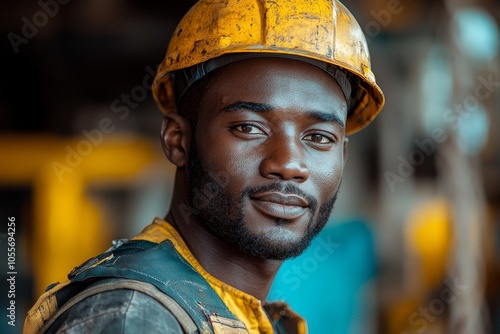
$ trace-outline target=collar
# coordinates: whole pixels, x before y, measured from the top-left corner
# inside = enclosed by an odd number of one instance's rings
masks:
[[[159,243],[167,239],[171,241],[179,254],[199,273],[203,276],[228,307],[231,312],[241,321],[245,324],[250,334],[270,334],[274,332],[271,322],[263,307],[261,301],[256,298],[221,281],[208,273],[199,263],[192,254],[182,238],[175,228],[167,222],[160,218],[155,218],[152,224],[148,225],[142,232],[133,238],[133,240],[147,240],[152,242]],[[305,320],[286,307],[288,318],[297,323],[297,334],[306,334],[307,332]],[[275,309],[283,311],[284,303],[267,303],[266,308],[270,313],[271,318],[274,320],[278,315],[271,311]],[[285,314],[282,311],[277,313]]]

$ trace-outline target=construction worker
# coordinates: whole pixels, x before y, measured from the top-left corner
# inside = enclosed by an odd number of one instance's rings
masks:
[[[153,95],[164,115],[161,136],[166,157],[177,166],[172,204],[165,220],[157,218],[132,240],[116,242],[112,248],[76,268],[68,275],[69,280],[50,288],[30,311],[25,322],[24,332],[91,333],[307,333],[307,323],[282,302],[267,303],[266,298],[275,274],[285,259],[299,255],[326,224],[332,210],[341,180],[347,153],[347,136],[369,124],[383,107],[384,98],[371,70],[368,49],[362,30],[347,9],[338,0],[313,0],[305,2],[290,0],[201,0],[188,12],[177,27],[154,82]]]

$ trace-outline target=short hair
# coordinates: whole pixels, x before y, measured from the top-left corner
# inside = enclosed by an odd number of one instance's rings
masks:
[[[177,110],[178,114],[188,119],[193,127],[196,127],[201,106],[201,103],[206,93],[209,89],[215,82],[218,76],[218,70],[214,70],[196,81],[192,84],[178,100],[177,105]],[[174,78],[174,86],[176,82]]]

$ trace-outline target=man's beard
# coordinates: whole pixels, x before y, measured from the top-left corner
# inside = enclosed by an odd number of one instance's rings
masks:
[[[190,204],[194,206],[195,212],[195,219],[213,235],[219,239],[238,248],[243,252],[264,259],[273,259],[282,260],[298,256],[309,246],[313,238],[321,231],[328,221],[337,197],[338,191],[325,203],[320,207],[316,218],[312,217],[317,210],[317,200],[311,196],[307,195],[294,185],[281,182],[275,182],[259,187],[247,187],[241,193],[237,202],[233,201],[230,194],[222,184],[202,165],[198,155],[196,141],[193,139],[190,149],[187,168],[188,176],[188,190]],[[248,222],[244,220],[243,203],[244,199],[248,199],[253,194],[269,191],[277,191],[300,196],[306,199],[309,203],[308,207],[310,218],[304,236],[299,240],[294,242],[286,241],[281,242],[270,239],[266,233],[257,234],[251,231],[247,227]],[[288,223],[286,219],[274,218],[276,225],[283,225]],[[200,202],[200,196],[204,198]]]

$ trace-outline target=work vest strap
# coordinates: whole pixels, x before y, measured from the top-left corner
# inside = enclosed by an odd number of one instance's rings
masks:
[[[196,271],[175,249],[174,245],[169,239],[158,244],[142,240],[130,240],[119,247],[108,252],[106,256],[101,256],[97,262],[91,261],[85,265],[75,269],[70,277],[73,285],[88,284],[96,280],[110,278],[119,278],[135,280],[151,284],[177,302],[180,306],[192,319],[201,333],[225,333],[215,329],[210,317],[214,315],[226,319],[231,323],[231,327],[246,330],[244,324],[238,320],[201,274]],[[68,300],[64,300],[62,291],[57,296],[58,305],[64,305]]]
[[[166,240],[158,244],[143,240],[133,240],[123,243],[94,258],[75,268],[69,275],[69,281],[50,287],[29,313],[24,328],[24,333],[42,333],[51,326],[62,313],[83,299],[104,291],[120,289],[129,289],[144,292],[160,302],[175,316],[186,333],[247,334],[248,332],[243,322],[239,321],[205,279],[178,253],[170,240]]]

